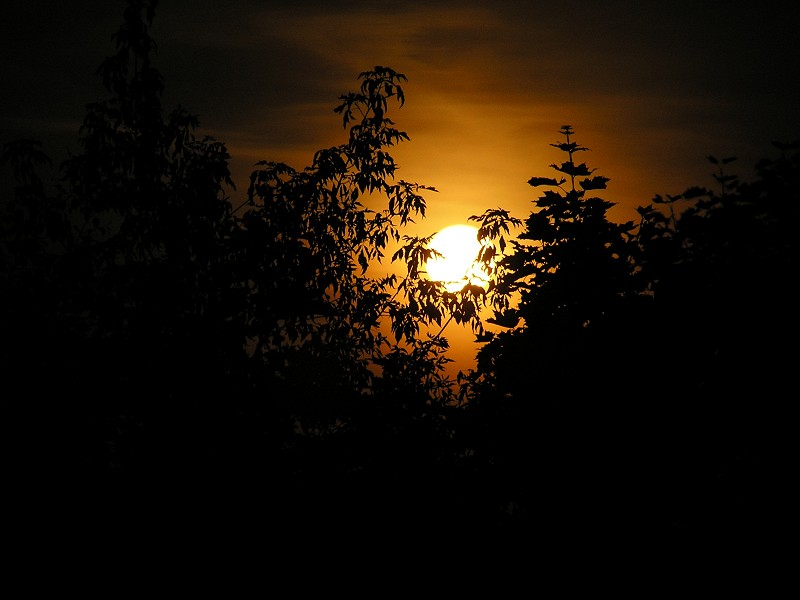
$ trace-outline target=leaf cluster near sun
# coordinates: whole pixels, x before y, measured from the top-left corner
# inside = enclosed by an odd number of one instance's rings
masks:
[[[478,229],[469,225],[455,224],[445,228],[433,236],[428,247],[438,253],[426,262],[426,268],[429,279],[442,283],[448,292],[455,293],[461,290],[467,284],[485,287],[488,283],[488,278],[484,272],[478,258],[482,246],[478,239]]]

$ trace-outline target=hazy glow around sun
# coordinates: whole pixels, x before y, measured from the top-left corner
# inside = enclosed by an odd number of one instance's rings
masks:
[[[481,245],[477,238],[478,230],[474,227],[460,224],[447,227],[436,234],[428,246],[444,255],[427,261],[426,268],[429,279],[443,283],[447,291],[456,293],[461,290],[468,281],[474,285],[485,285],[486,279],[476,261]]]

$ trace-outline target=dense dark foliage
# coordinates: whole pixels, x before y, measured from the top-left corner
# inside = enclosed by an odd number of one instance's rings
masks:
[[[800,164],[798,145],[777,144],[781,157],[758,164],[756,181],[744,184],[726,171],[732,159],[715,159],[718,192],[695,187],[640,208],[641,222],[616,224],[606,218],[612,203],[594,196],[610,181],[575,158],[585,151],[567,125],[555,147],[567,160],[551,165],[557,177],[531,177],[530,186],[545,189],[524,221],[496,208],[477,216],[490,285],[451,293],[423,275],[428,239],[402,235],[402,226],[425,215],[427,186],[394,179],[396,167],[388,149],[409,139],[387,115],[404,101],[404,75],[381,65],[359,75],[360,89],[338,98],[347,142],[315,153],[312,165],[300,170],[279,162],[261,162],[252,173],[245,206],[231,206],[227,148],[218,140],[197,137],[198,118],[179,108],[165,115],[160,102],[163,83],[152,63],[154,1],[131,0],[116,38],[118,50],[98,70],[111,98],[88,106],[78,154],[65,160],[52,187],[37,172],[50,161],[35,140],[12,141],[3,146],[2,166],[15,179],[14,195],[3,199],[0,269],[3,465],[19,492],[45,487],[63,500],[76,490],[138,498],[180,499],[180,512],[247,519],[249,525],[332,532],[338,524],[398,533],[408,526],[435,536],[460,530],[565,536],[593,533],[652,535],[764,533],[781,526],[779,506],[793,448],[789,424],[797,327],[788,282],[797,269],[795,234]],[[482,345],[475,370],[452,382],[445,374],[447,341],[442,332],[451,321],[471,325]],[[489,333],[478,318],[485,302],[495,308]],[[514,225],[523,227],[517,239],[505,240]],[[399,271],[383,268],[387,251]]]
[[[604,216],[611,203],[587,195],[605,188],[608,180],[573,158],[587,149],[573,142],[571,126],[563,126],[565,141],[551,145],[568,155],[565,163],[551,165],[558,178],[534,177],[528,182],[534,187],[546,187],[509,254],[498,262],[494,323],[506,328],[479,350],[477,371],[472,375],[471,409],[477,411],[486,463],[501,473],[503,493],[525,523],[552,531],[652,536],[690,532],[713,539],[772,533],[784,526],[782,506],[788,489],[793,437],[788,426],[794,382],[790,365],[797,358],[790,341],[798,335],[785,278],[797,270],[795,236],[786,225],[797,217],[799,147],[777,143],[781,157],[759,163],[757,182],[743,185],[723,168],[735,159],[708,158],[718,169],[719,193],[697,187],[640,208],[641,223],[613,224]],[[482,223],[481,235],[490,236],[507,217],[502,211],[490,211],[472,218]]]
[[[360,91],[342,95],[336,109],[349,136],[344,144],[316,152],[312,165],[300,171],[282,163],[260,162],[251,176],[246,206],[231,206],[227,148],[216,139],[196,137],[198,119],[179,108],[165,115],[161,105],[162,79],[152,62],[155,45],[148,32],[156,2],[131,1],[116,36],[117,50],[98,70],[111,98],[89,105],[80,135],[81,151],[62,163],[56,184],[48,187],[36,170],[49,161],[35,140],[5,144],[2,161],[16,181],[13,197],[4,198],[2,228],[2,365],[9,391],[2,398],[4,462],[27,483],[69,489],[121,484],[124,494],[177,494],[194,502],[225,497],[257,505],[259,512],[315,522],[317,513],[340,517],[373,509],[389,515],[404,496],[420,509],[429,507],[415,496],[422,485],[442,488],[453,461],[451,412],[458,410],[453,382],[445,375],[447,340],[439,332],[451,321],[479,326],[475,305],[483,291],[468,288],[456,295],[421,275],[430,240],[401,235],[401,227],[425,215],[427,186],[394,179],[396,166],[387,149],[409,138],[387,116],[403,100],[404,75],[381,65],[360,75]],[[395,268],[382,268],[390,247]]]

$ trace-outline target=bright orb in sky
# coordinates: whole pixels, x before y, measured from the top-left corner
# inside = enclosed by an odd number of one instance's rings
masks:
[[[446,290],[454,293],[459,291],[468,283],[484,286],[487,280],[480,267],[476,262],[481,246],[477,239],[478,229],[471,226],[458,224],[446,227],[433,237],[428,247],[440,252],[443,256],[431,258],[425,265],[430,280],[443,282]]]

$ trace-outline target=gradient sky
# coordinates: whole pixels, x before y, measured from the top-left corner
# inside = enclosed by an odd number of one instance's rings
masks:
[[[572,124],[576,141],[592,149],[579,158],[611,180],[601,196],[618,204],[609,215],[615,220],[635,219],[635,207],[649,203],[655,194],[678,194],[691,185],[714,186],[707,155],[739,157],[731,169],[747,180],[757,159],[776,154],[769,142],[800,139],[800,13],[793,2],[687,1],[462,1],[160,0],[152,33],[158,44],[158,66],[166,82],[165,108],[181,104],[201,118],[201,132],[227,143],[238,197],[246,192],[249,173],[257,160],[279,160],[301,169],[311,162],[315,150],[345,142],[346,135],[333,109],[340,94],[357,89],[357,74],[376,65],[389,66],[407,75],[405,107],[388,115],[412,138],[392,153],[400,166],[398,177],[436,187],[440,193],[428,195],[428,218],[412,233],[427,234],[499,206],[524,219],[536,194],[526,183],[531,176],[553,176],[548,165],[564,159],[549,143],[558,142],[560,125]],[[41,138],[54,158],[76,148],[76,136],[87,103],[106,97],[94,70],[114,49],[111,36],[119,26],[124,3],[118,0],[29,0],[4,7],[0,31],[0,143],[23,135]]]

